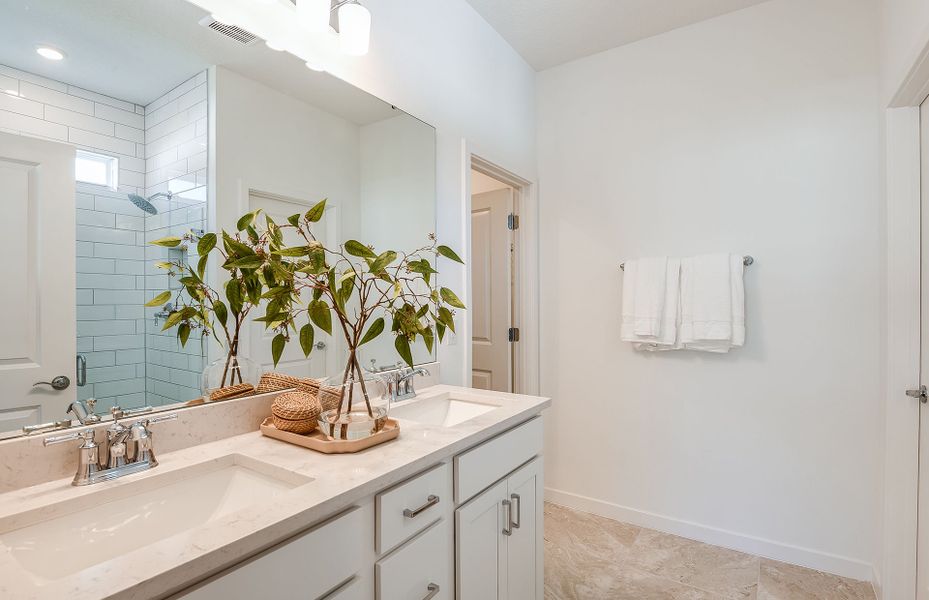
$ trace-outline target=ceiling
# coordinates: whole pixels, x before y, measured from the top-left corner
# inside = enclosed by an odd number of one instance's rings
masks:
[[[221,65],[259,82],[361,125],[396,116],[397,112],[388,104],[328,74],[312,71],[293,55],[268,49],[261,41],[249,46],[242,46],[198,24],[207,13],[184,0],[0,0],[0,63],[19,69],[144,106],[211,65]],[[47,44],[65,51],[66,59],[58,62],[45,60],[35,53],[36,44]]]
[[[467,1],[514,47],[533,68],[539,71],[590,55],[763,2],[767,0],[475,0]]]

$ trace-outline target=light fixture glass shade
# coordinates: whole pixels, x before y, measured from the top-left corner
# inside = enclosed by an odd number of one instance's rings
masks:
[[[329,27],[331,4],[331,0],[296,0],[296,6],[298,18],[303,27],[312,32],[323,32],[327,31]]]
[[[367,54],[369,48],[371,24],[371,13],[364,7],[356,2],[343,5],[339,9],[339,31],[340,45],[343,52],[350,55],[358,56]]]

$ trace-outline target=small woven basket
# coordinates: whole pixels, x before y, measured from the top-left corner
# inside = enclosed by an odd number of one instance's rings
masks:
[[[262,375],[257,390],[259,394],[287,389],[300,389],[304,380],[296,377],[280,373],[273,372],[269,372]]]
[[[330,386],[320,385],[318,391],[318,397],[323,411],[334,410],[338,409],[342,398],[343,388]]]
[[[294,391],[281,394],[272,402],[272,422],[277,429],[300,434],[311,433],[317,426],[318,418],[322,410],[320,402],[316,397],[301,391]]]
[[[255,389],[250,383],[241,383],[224,387],[214,390],[210,393],[210,400],[215,401],[226,400],[254,394]]]

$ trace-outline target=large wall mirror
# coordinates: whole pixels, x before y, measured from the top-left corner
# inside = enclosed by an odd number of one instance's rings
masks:
[[[71,403],[82,400],[97,415],[109,415],[114,406],[125,410],[181,406],[201,396],[201,373],[218,350],[195,336],[182,348],[174,330],[162,331],[180,285],[156,265],[164,261],[196,261],[198,241],[208,232],[235,227],[237,216],[258,209],[283,220],[327,198],[327,211],[315,230],[331,246],[354,238],[379,248],[407,251],[426,245],[435,228],[435,132],[431,126],[333,76],[312,70],[291,54],[274,51],[246,32],[217,26],[206,12],[182,0],[0,0],[0,198],[7,223],[6,258],[0,269],[6,291],[0,298],[0,430],[5,437],[78,423]],[[311,358],[288,348],[276,370],[299,376],[326,377],[345,365],[345,344],[335,337],[317,336]],[[392,336],[386,335],[363,348],[364,367],[377,371],[398,364]],[[243,334],[243,354],[271,370],[269,341],[259,324]],[[145,308],[146,301],[167,289],[173,296],[162,305]],[[172,248],[153,246],[151,241],[170,235],[184,240]],[[415,363],[429,362],[433,355],[420,345],[413,350]],[[211,265],[207,277],[218,277],[222,271]]]

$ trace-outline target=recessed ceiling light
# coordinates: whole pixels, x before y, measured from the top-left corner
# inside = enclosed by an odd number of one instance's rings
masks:
[[[55,61],[59,61],[65,58],[65,54],[60,50],[50,46],[41,45],[36,47],[36,52],[41,56],[46,59]]]

